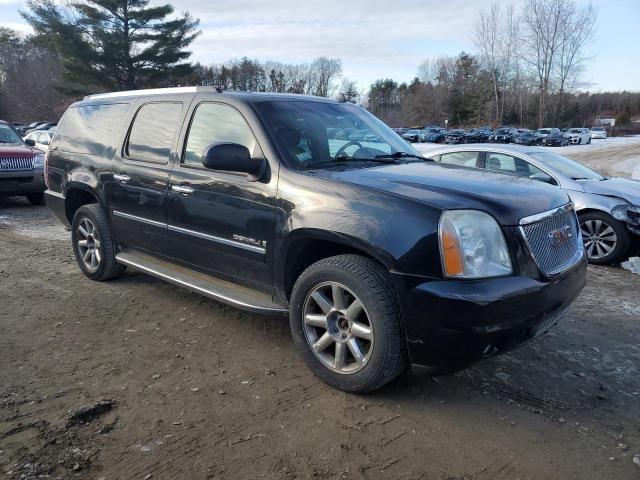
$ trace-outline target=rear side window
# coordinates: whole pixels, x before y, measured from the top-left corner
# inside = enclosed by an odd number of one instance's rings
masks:
[[[469,167],[477,167],[478,152],[468,151],[463,151],[461,152],[455,152],[442,154],[440,157],[440,162],[442,163],[455,165]]]
[[[129,103],[117,103],[113,104],[92,104],[69,107],[64,115],[57,131],[56,140],[58,144],[58,149],[66,152],[102,155],[106,148],[110,146],[112,135],[115,129],[119,126],[129,107]]]
[[[178,130],[182,107],[182,103],[150,103],[142,106],[138,111],[133,122],[125,150],[126,157],[132,160],[151,163],[164,164],[168,162],[175,136]]]

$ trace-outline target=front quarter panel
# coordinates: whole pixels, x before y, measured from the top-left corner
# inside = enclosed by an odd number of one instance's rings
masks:
[[[301,238],[325,239],[361,250],[382,262],[389,271],[410,275],[435,278],[440,277],[442,273],[439,252],[437,233],[441,210],[406,198],[328,179],[281,169],[276,215],[276,243],[274,265],[285,265],[287,253],[295,241]],[[276,268],[276,288],[281,289],[284,283],[282,268]]]

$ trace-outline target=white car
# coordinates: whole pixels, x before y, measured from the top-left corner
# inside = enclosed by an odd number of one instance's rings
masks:
[[[595,127],[591,129],[591,138],[594,139],[606,139],[607,137],[607,133],[604,127]]]
[[[49,130],[38,130],[30,133],[23,138],[25,143],[32,144],[28,141],[30,141],[34,143],[31,145],[44,152],[47,152],[55,131]]]
[[[571,128],[565,133],[569,138],[570,144],[590,144],[592,139],[591,132],[588,128]]]

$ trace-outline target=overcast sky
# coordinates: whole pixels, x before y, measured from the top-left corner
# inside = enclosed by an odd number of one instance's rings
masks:
[[[176,11],[187,11],[201,20],[202,35],[192,45],[193,59],[208,64],[246,56],[263,60],[271,59],[286,62],[307,62],[318,56],[339,57],[343,62],[343,76],[357,82],[360,88],[366,88],[377,78],[390,77],[400,81],[410,81],[416,74],[418,65],[425,59],[441,55],[457,55],[461,50],[474,51],[470,33],[481,9],[489,7],[489,0],[476,1],[454,0],[391,1],[387,0],[271,0],[267,1],[231,0],[174,0]],[[588,48],[594,57],[584,76],[591,90],[640,90],[640,0],[608,0],[598,3],[599,17],[595,42]],[[17,10],[26,8],[24,0],[0,0],[0,25],[29,31]]]

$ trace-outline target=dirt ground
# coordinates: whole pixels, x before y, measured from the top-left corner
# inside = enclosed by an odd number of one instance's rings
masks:
[[[507,355],[495,358],[452,376],[435,378],[424,375],[406,375],[371,396],[355,396],[331,389],[312,376],[294,352],[286,319],[244,313],[134,271],[109,283],[94,283],[80,274],[71,251],[68,233],[56,225],[43,207],[33,207],[20,198],[0,199],[0,478],[16,479],[218,479],[263,478],[496,480],[535,479],[626,480],[640,477],[640,276],[618,268],[589,268],[587,287],[564,320],[548,334]]]

